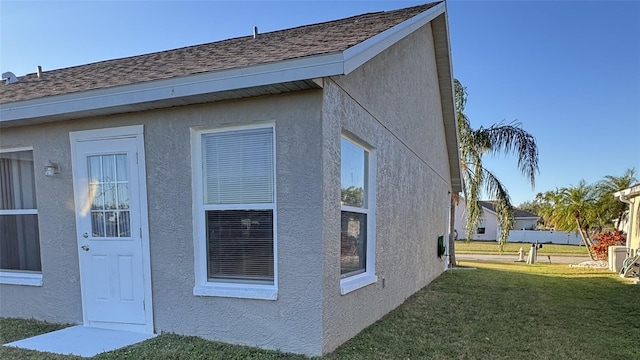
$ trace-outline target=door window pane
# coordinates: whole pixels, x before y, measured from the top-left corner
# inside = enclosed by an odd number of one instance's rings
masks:
[[[101,183],[110,183],[116,181],[115,174],[115,155],[104,155],[99,157],[102,159],[102,172]]]
[[[102,187],[99,183],[89,184],[89,188],[91,203],[91,209],[94,210],[103,210],[104,208],[104,198],[103,194]]]
[[[130,212],[128,211],[119,211],[118,214],[119,218],[118,222],[119,226],[119,236],[122,237],[131,237],[131,235],[130,228],[131,230],[130,221]]]
[[[122,154],[114,156],[116,157],[116,166],[117,178],[115,178],[119,181],[127,181],[128,179],[128,173],[126,159],[126,155]]]
[[[110,154],[108,155],[97,155],[88,157],[89,195],[91,202],[91,211],[92,237],[131,237],[130,211],[130,197],[127,164],[127,154]]]
[[[129,209],[129,195],[128,184],[118,184],[118,190],[117,188],[118,196],[118,209],[123,210]]]
[[[104,216],[104,212],[96,212],[92,211],[91,215],[92,231],[92,236],[95,237],[105,237],[105,229]]]

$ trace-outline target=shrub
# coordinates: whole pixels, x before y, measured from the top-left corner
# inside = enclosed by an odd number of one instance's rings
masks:
[[[598,259],[603,260],[608,260],[608,247],[613,246],[626,245],[626,237],[625,233],[619,230],[614,230],[614,231],[603,233],[599,235],[594,239],[597,244],[592,247]]]

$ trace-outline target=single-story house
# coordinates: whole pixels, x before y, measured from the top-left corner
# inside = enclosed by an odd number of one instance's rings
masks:
[[[629,207],[627,219],[628,229],[626,229],[627,237],[627,241],[626,246],[629,251],[631,257],[640,252],[640,182],[626,189],[614,193],[614,196],[619,200],[629,205]]]
[[[498,216],[495,207],[495,202],[491,201],[479,201],[481,207],[482,213],[478,222],[477,228],[473,231],[471,240],[495,240],[499,239],[499,225]],[[539,218],[537,215],[521,209],[514,208],[514,217],[513,230],[535,230],[537,226],[537,222]],[[467,215],[466,202],[464,198],[461,198],[455,210],[455,230],[459,239],[465,238]]]
[[[170,332],[315,356],[330,352],[403,302],[442,273],[446,262],[438,256],[438,237],[447,236],[450,193],[461,191],[446,5],[440,2],[392,11],[370,13],[344,19],[166,51],[19,76],[8,73],[0,87],[0,175],[2,179],[0,302],[0,316],[28,318],[150,333]]]

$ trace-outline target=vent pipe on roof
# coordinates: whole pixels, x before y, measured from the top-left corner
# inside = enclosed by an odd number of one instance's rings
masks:
[[[42,68],[41,66],[37,66],[37,77],[40,78],[42,77]]]
[[[10,72],[6,72],[2,74],[2,79],[6,80],[5,81],[5,84],[10,84],[19,82],[18,81],[18,80],[14,73]]]
[[[258,27],[256,26],[254,26],[253,31],[253,38],[256,39],[258,34]]]

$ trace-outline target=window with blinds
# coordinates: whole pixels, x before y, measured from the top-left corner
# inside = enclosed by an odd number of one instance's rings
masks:
[[[203,177],[205,204],[234,204],[273,203],[274,192],[273,159],[273,132],[271,128],[214,133],[203,135]]]
[[[275,208],[274,181],[274,136],[273,127],[205,133],[201,135],[202,163],[203,207],[206,227],[207,263],[207,277],[209,281],[266,284],[274,284],[274,212]]]
[[[25,151],[0,152],[0,267],[2,271],[41,272],[41,265],[37,208],[35,186],[33,153],[30,149]]]

